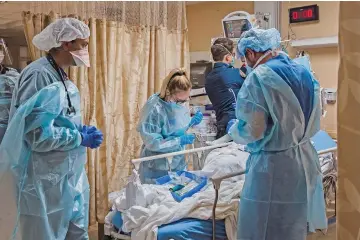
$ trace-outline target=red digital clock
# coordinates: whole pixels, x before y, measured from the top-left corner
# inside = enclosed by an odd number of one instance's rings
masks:
[[[319,20],[319,9],[318,5],[310,5],[312,6],[308,6],[293,8],[289,9],[289,22],[292,23],[298,23],[311,21],[315,21]]]

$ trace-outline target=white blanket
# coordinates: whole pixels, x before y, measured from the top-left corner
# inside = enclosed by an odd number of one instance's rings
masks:
[[[212,213],[212,209],[215,196],[215,192],[210,181],[207,186],[200,192],[186,199],[179,203],[174,200],[169,190],[165,187],[154,185],[141,185],[142,194],[136,194],[136,201],[142,204],[127,208],[126,197],[126,190],[122,191],[119,196],[115,199],[113,208],[122,212],[123,220],[123,225],[122,230],[125,232],[131,232],[131,238],[135,240],[156,240],[158,227],[185,218],[194,218],[206,220],[211,219]],[[225,219],[226,231],[229,240],[236,239],[237,220],[239,196],[243,186],[244,175],[223,181],[219,193],[219,198],[216,210],[216,219]],[[239,145],[233,144],[228,147],[212,151],[208,156],[203,170],[212,175],[220,176],[235,172],[244,170],[248,154],[239,150]],[[139,196],[145,199],[139,200]]]

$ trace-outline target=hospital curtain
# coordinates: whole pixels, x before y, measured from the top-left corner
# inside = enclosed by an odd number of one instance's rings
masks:
[[[189,68],[188,43],[184,2],[128,2],[136,5],[132,10],[137,9],[141,18],[146,17],[152,24],[131,24],[129,20],[118,21],[90,18],[88,22],[91,34],[89,44],[89,48],[91,67],[87,69],[83,67],[79,68],[72,67],[68,70],[69,78],[75,82],[80,90],[82,101],[82,112],[85,124],[95,125],[105,133],[105,140],[100,149],[88,152],[87,172],[91,189],[90,210],[90,225],[103,222],[109,208],[108,199],[108,193],[119,190],[124,187],[132,167],[130,160],[138,157],[142,142],[136,130],[140,110],[150,95],[159,90],[163,79],[172,68],[183,67]],[[34,60],[44,55],[31,44],[32,37],[61,15],[52,13],[48,15],[43,13],[39,14],[24,12],[23,16],[24,28],[31,58]],[[160,14],[165,19],[164,24],[154,24],[153,18],[159,18]],[[167,14],[181,15],[180,22]],[[129,18],[134,15],[134,12],[126,13]]]
[[[338,83],[339,88],[338,99],[338,152],[339,176],[338,181],[337,210],[337,240],[356,240],[360,239],[360,157],[360,76],[360,32],[359,28],[360,22],[360,15],[359,17],[360,6],[359,2],[346,2],[340,2],[339,37],[340,65]]]

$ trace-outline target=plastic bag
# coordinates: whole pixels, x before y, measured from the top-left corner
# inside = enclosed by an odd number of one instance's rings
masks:
[[[185,173],[182,173],[179,177],[176,172],[169,172],[169,175],[171,179],[170,184],[175,185],[182,185],[186,184],[190,181],[192,180],[188,178],[185,175]]]
[[[138,172],[134,169],[133,172],[128,181],[129,181],[127,185],[126,184],[125,195],[126,209],[128,209],[136,205],[137,206],[146,207],[148,203],[147,199],[149,196],[149,194],[142,185],[140,179]]]

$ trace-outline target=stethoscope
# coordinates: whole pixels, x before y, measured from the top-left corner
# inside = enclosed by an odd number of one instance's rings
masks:
[[[66,84],[65,85],[64,75],[66,76],[65,72],[57,65],[53,57],[49,54],[47,54],[46,57],[49,62],[56,71],[58,74],[60,78],[62,83],[63,83],[66,93],[68,101],[68,105],[67,114],[70,115],[74,114],[75,116],[76,111],[73,105],[72,105],[70,97]]]

